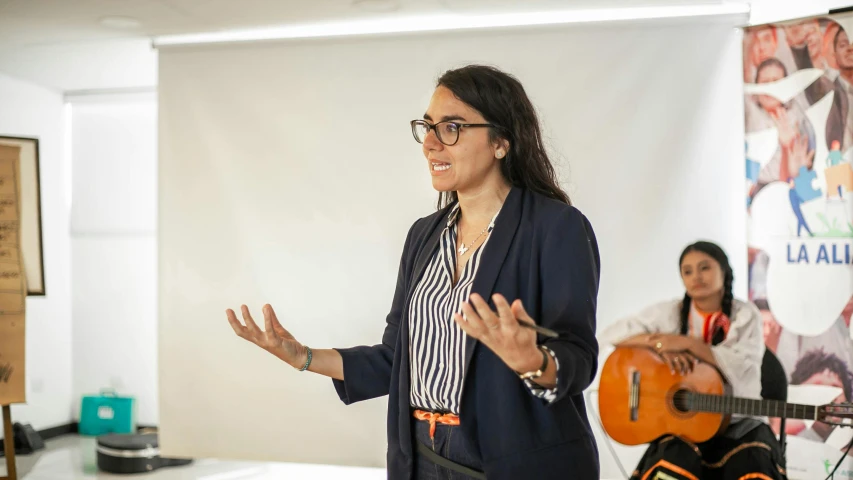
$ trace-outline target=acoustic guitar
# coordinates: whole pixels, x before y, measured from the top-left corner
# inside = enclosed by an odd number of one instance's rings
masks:
[[[730,388],[714,366],[700,362],[687,374],[671,373],[670,367],[656,352],[644,347],[618,347],[603,364],[599,389],[599,409],[603,427],[610,437],[623,445],[637,445],[649,443],[664,435],[675,435],[695,443],[707,441],[726,428],[732,415],[779,417],[820,421],[831,425],[852,426],[853,404],[803,405],[771,400],[758,400],[730,396]]]

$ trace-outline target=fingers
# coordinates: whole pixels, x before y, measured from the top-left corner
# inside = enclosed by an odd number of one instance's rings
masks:
[[[669,367],[670,371],[673,375],[678,371],[678,367],[674,355],[667,353],[660,354],[667,365]]]
[[[523,306],[521,299],[516,299],[513,303],[511,308],[514,316],[518,320],[528,323],[535,324],[535,322],[526,311]]]
[[[462,315],[455,313],[454,317],[459,316],[460,323],[466,327],[462,330],[478,339],[485,334],[488,328],[479,315],[474,309],[469,302],[463,302],[462,307]]]
[[[244,321],[249,332],[254,335],[257,334],[261,334],[262,332],[258,326],[257,326],[252,318],[246,305],[242,305],[241,310]]]
[[[674,363],[675,367],[675,371],[683,375],[683,374],[687,373],[687,362],[684,356],[680,354],[676,354],[674,357],[675,359]]]
[[[476,294],[471,294],[469,298],[469,302],[476,310],[477,314],[487,328],[494,330],[500,327],[500,323],[497,317],[480,295]]]
[[[688,353],[678,353],[666,352],[661,355],[670,368],[672,374],[678,373],[684,375],[693,371],[694,366],[698,363],[698,359]]]
[[[526,312],[520,300],[516,300],[512,305],[501,294],[494,294],[492,298],[497,312],[493,311],[480,294],[472,293],[468,302],[463,302],[461,306],[461,313],[455,313],[453,318],[463,331],[467,334],[481,340],[487,336],[500,333],[511,336],[515,336],[515,331],[519,329],[518,320],[524,321],[528,323],[535,324],[533,320]]]
[[[242,338],[247,338],[248,334],[246,327],[242,325],[237,318],[235,312],[231,309],[227,309],[226,314],[228,321],[235,333]]]
[[[691,370],[696,367],[699,363],[700,362],[699,358],[691,354],[688,354],[688,358],[690,359],[691,363]]]
[[[694,356],[686,352],[687,353],[680,354],[679,357],[681,363],[682,369],[682,374],[686,374],[692,372],[694,367],[698,361]]]
[[[682,364],[682,374],[686,374],[692,372],[693,368],[695,364],[694,358],[689,354],[684,354],[680,356]]]
[[[266,305],[265,308],[268,308],[269,312],[272,322],[272,326],[277,335],[281,337],[292,339],[293,337],[280,323],[274,310],[271,305]]]
[[[264,317],[265,323],[265,335],[269,338],[274,338],[277,336],[273,326],[272,314],[272,310],[269,305],[265,305],[263,309],[262,309]]]
[[[237,318],[233,310],[229,309],[225,312],[230,325],[237,335],[258,344],[263,343],[263,339],[273,340],[277,340],[277,335],[275,327],[278,322],[270,306],[266,305],[263,310],[265,325],[265,330],[261,330],[255,322],[251,315],[247,306],[242,304],[241,312],[245,325],[244,327]]]
[[[681,356],[677,354],[673,354],[671,357],[671,368],[674,374],[675,373],[685,374],[684,368],[684,364]]]
[[[496,307],[498,320],[499,325],[509,329],[519,328],[517,322],[516,317],[509,304],[503,296],[499,294],[494,294],[492,298]]]
[[[482,331],[477,331],[472,327],[470,322],[466,321],[460,313],[454,313],[453,316],[454,320],[457,324],[467,335],[478,339],[482,335]]]

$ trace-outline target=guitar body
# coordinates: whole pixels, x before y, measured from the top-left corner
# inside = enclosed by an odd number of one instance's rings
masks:
[[[639,347],[618,347],[608,358],[602,368],[599,391],[599,409],[604,429],[612,439],[624,445],[637,445],[649,443],[664,435],[674,435],[694,443],[699,443],[709,440],[728,426],[730,416],[726,414],[688,411],[682,401],[678,407],[676,392],[683,391],[715,395],[727,395],[727,386],[716,369],[700,361],[689,374],[672,374],[668,365],[651,349]]]

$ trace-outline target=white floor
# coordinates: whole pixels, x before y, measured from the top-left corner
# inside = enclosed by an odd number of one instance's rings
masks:
[[[46,442],[46,448],[32,455],[18,456],[16,464],[19,480],[71,480],[135,478],[157,480],[248,480],[301,479],[320,480],[327,479],[372,480],[386,479],[387,475],[385,469],[378,469],[316,465],[273,463],[260,463],[207,460],[197,460],[186,466],[164,468],[148,473],[129,476],[103,473],[98,471],[95,450],[96,444],[94,439],[72,435],[66,435]],[[0,457],[0,476],[6,475],[5,458]]]

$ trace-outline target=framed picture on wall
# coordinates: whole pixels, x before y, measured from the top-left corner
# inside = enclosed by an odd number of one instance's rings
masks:
[[[0,144],[17,146],[21,148],[20,165],[21,199],[21,223],[20,227],[21,249],[27,282],[27,296],[42,296],[46,295],[44,272],[40,184],[39,165],[39,140],[35,138],[7,136],[0,135]]]

